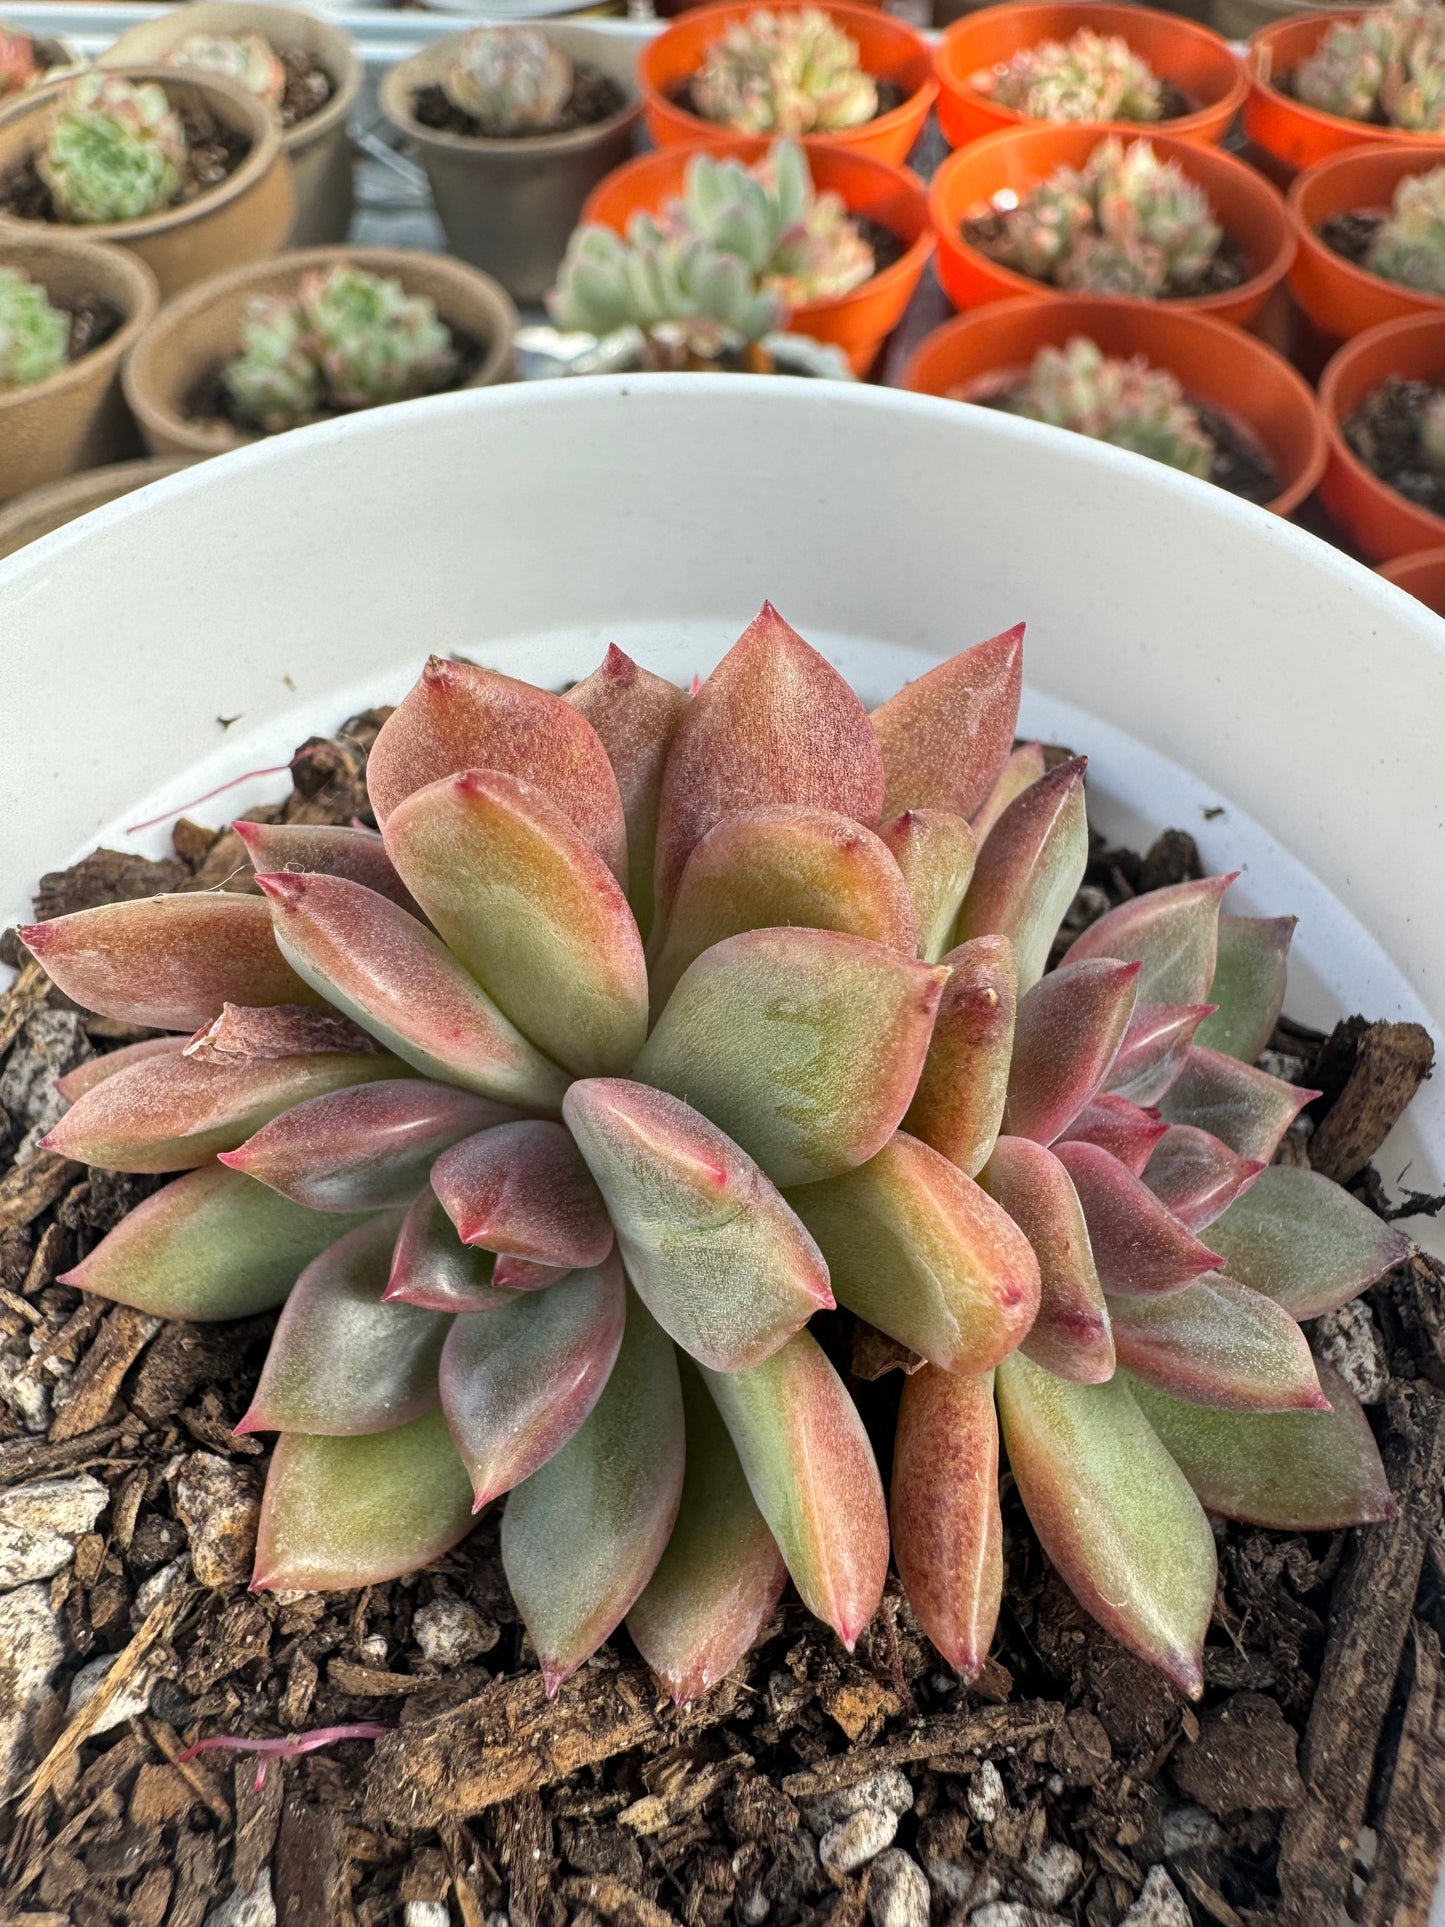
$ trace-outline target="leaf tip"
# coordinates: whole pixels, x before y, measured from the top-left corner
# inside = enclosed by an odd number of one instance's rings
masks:
[[[540,1665],[545,1694],[548,1700],[553,1700],[564,1683],[576,1669],[575,1665],[571,1665],[561,1662],[542,1659]]]

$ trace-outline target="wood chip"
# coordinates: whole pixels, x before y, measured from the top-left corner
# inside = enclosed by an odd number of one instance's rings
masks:
[[[82,1169],[80,1165],[55,1153],[41,1150],[23,1164],[15,1166],[0,1180],[0,1228],[28,1225],[43,1211],[53,1204]]]
[[[1412,1682],[1379,1838],[1376,1866],[1365,1896],[1362,1914],[1363,1927],[1428,1927],[1445,1837],[1445,1694],[1439,1638],[1432,1628],[1418,1620],[1414,1626]]]
[[[118,1394],[123,1377],[153,1335],[160,1329],[162,1320],[121,1304],[108,1313],[99,1333],[74,1374],[70,1399],[57,1413],[49,1430],[52,1442],[65,1441],[95,1430],[106,1418]]]
[[[560,1887],[561,1897],[575,1907],[585,1907],[604,1919],[620,1923],[622,1927],[679,1927],[675,1917],[621,1881],[608,1876],[590,1876],[565,1880]]]
[[[1377,1022],[1365,1026],[1359,1034],[1353,1067],[1344,1086],[1308,1142],[1311,1168],[1337,1182],[1348,1183],[1365,1167],[1434,1065],[1434,1047],[1428,1031],[1416,1023]]]
[[[435,1676],[402,1675],[368,1667],[341,1659],[332,1659],[327,1668],[328,1684],[342,1692],[363,1697],[397,1697],[436,1688],[439,1682]]]
[[[51,980],[41,965],[28,955],[14,981],[0,996],[0,1055],[7,1051],[29,1017],[45,1003],[51,988]]]
[[[1064,1709],[1056,1703],[1024,1701],[1016,1705],[988,1707],[966,1716],[942,1715],[921,1721],[906,1737],[885,1745],[850,1751],[811,1770],[786,1776],[781,1783],[783,1791],[795,1801],[811,1800],[829,1792],[861,1782],[884,1769],[941,1756],[975,1757],[1037,1738],[1048,1738],[1060,1723]]]

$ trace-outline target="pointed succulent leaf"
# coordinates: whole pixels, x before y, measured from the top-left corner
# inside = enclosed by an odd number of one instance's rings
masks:
[[[970,817],[985,804],[1011,750],[1022,688],[1022,623],[945,661],[907,685],[872,714],[872,723],[882,750],[886,781],[884,816],[914,809],[940,809]]]
[[[973,831],[963,816],[945,810],[913,809],[892,818],[881,827],[880,836],[893,855],[902,874],[912,905],[917,934],[917,954],[928,962],[938,962],[950,946],[954,924],[975,867],[977,846]]]
[[[509,775],[474,770],[414,792],[391,813],[384,832],[389,855],[451,951],[524,1034],[552,1060],[581,1075],[624,1070],[647,1034],[648,989],[641,938],[621,887],[560,809],[538,789]]]
[[[437,1311],[459,1313],[486,1312],[503,1309],[512,1302],[510,1293],[492,1286],[493,1254],[462,1244],[439,1199],[429,1186],[419,1194],[405,1216],[394,1249],[384,1301],[416,1305]]]
[[[1119,1377],[1104,1385],[1071,1384],[1015,1353],[997,1372],[997,1396],[1003,1438],[1021,1498],[1045,1552],[1081,1604],[1116,1638],[1196,1699],[1202,1690],[1202,1648],[1215,1596],[1216,1564],[1213,1533],[1193,1491]]]
[[[617,780],[625,820],[628,860],[627,893],[643,935],[651,928],[653,874],[663,770],[672,739],[688,700],[684,691],[636,664],[613,644],[598,669],[568,690],[561,700],[579,710],[594,729],[605,750]]]
[[[926,1633],[950,1666],[967,1682],[977,1677],[987,1659],[1003,1594],[1002,1524],[998,1494],[998,1432],[992,1372],[974,1376],[948,1373],[926,1364],[904,1382],[895,1436],[891,1486],[891,1521],[894,1555],[907,1597]]]
[[[503,1566],[514,1598],[535,1647],[549,1695],[594,1652],[630,1610],[655,1570],[674,1524],[682,1492],[685,1461],[684,1415],[675,1355],[666,1336],[636,1296],[628,1296],[622,1342],[608,1383],[588,1417],[567,1443],[509,1495],[501,1535]]]
[[[413,915],[420,915],[419,909],[389,860],[379,833],[357,826],[292,823],[265,824],[238,819],[232,826],[243,843],[256,873],[269,874],[285,871],[314,872],[345,877],[390,899]]]
[[[278,950],[267,906],[256,897],[224,892],[198,892],[107,904],[20,929],[19,936],[62,991],[82,1008],[115,1020],[160,1029],[193,1031],[211,1022],[226,1003],[266,1006],[320,1001]]]
[[[779,1186],[804,1184],[848,1170],[875,1155],[898,1126],[914,1095],[948,972],[866,939],[814,928],[752,930],[714,945],[686,970],[633,1067],[634,1078],[686,1099],[743,1148]]]
[[[1189,1231],[1197,1233],[1212,1225],[1267,1167],[1255,1160],[1243,1159],[1210,1133],[1190,1127],[1168,1126],[1155,1145],[1142,1174],[1145,1184]]]
[[[1003,1126],[1010,1135],[1047,1145],[1063,1133],[1099,1089],[1127,1031],[1134,1008],[1139,965],[1104,958],[1063,965],[1040,979],[1019,1001]]]
[[[759,1167],[717,1127],[672,1095],[627,1080],[596,1080],[576,1082],[568,1092],[563,1114],[607,1203],[629,1280],[665,1330],[692,1356],[725,1372],[767,1359],[817,1310],[833,1305],[825,1262],[810,1236]]]
[[[948,953],[943,960],[951,972],[941,998],[928,1053],[904,1124],[908,1132],[939,1151],[968,1175],[975,1176],[987,1162],[1002,1121],[1012,1055],[1016,1015],[1016,975],[1012,946],[1006,937],[988,936],[975,939]]]
[[[515,1293],[504,1307],[483,1317],[457,1317],[452,1323],[440,1361],[440,1392],[451,1433],[473,1484],[476,1510],[529,1477],[572,1437],[594,1407],[617,1359],[627,1313],[621,1264],[614,1256],[597,1268],[580,1271],[543,1293]]]
[[[636,1647],[679,1704],[686,1703],[726,1676],[753,1646],[776,1606],[788,1576],[784,1560],[754,1500],[728,1432],[694,1365],[684,1356],[679,1358],[686,1427],[686,1474],[677,1519],[662,1558],[626,1621]]]
[[[1177,1290],[1225,1262],[1220,1255],[1204,1246],[1144,1184],[1101,1147],[1083,1142],[1060,1142],[1052,1148],[1072,1180],[1087,1222],[1096,1271],[1106,1293],[1130,1296]]]
[[[429,929],[389,900],[346,878],[285,872],[257,879],[273,906],[278,943],[309,983],[417,1070],[499,1102],[548,1109],[559,1103],[567,1078],[518,1031]]]
[[[710,947],[739,933],[786,926],[839,932],[915,955],[916,929],[908,887],[890,850],[873,832],[836,813],[793,805],[774,805],[732,813],[713,826],[694,848],[682,873],[664,941],[652,969],[653,1009],[663,1009],[684,972]]]
[[[620,882],[627,876],[626,833],[618,782],[602,742],[579,707],[537,687],[475,665],[432,656],[417,683],[384,724],[370,752],[367,769],[368,796],[382,828],[400,803],[417,791],[468,770],[488,770],[519,778],[543,793]]]
[[[979,853],[975,873],[954,930],[958,942],[995,932],[1009,937],[1015,948],[1020,995],[1032,987],[1043,974],[1052,942],[1083,878],[1089,848],[1083,785],[1085,758],[1061,763],[1024,791],[1005,809]]]
[[[326,1005],[253,1007],[227,1003],[213,1020],[185,1044],[186,1057],[221,1067],[233,1067],[241,1060],[271,1059],[315,1052],[349,1051],[378,1053],[379,1047],[366,1031],[341,1012]]]
[[[375,1082],[301,1102],[266,1125],[220,1160],[312,1210],[335,1212],[408,1205],[427,1183],[434,1160],[457,1141],[514,1115],[509,1110],[454,1087],[410,1077],[392,1082]]]
[[[789,1192],[788,1200],[823,1252],[836,1298],[871,1324],[947,1371],[984,1372],[1021,1341],[1039,1308],[1040,1268],[1025,1236],[998,1204],[941,1153],[901,1132],[870,1162],[838,1178]]]
[[[806,1607],[835,1630],[849,1651],[879,1605],[888,1567],[888,1524],[881,1482],[865,1428],[840,1378],[810,1333],[800,1332],[764,1363],[736,1373],[705,1372],[706,1384],[732,1439],[749,1486]]]
[[[1130,1023],[1103,1086],[1105,1091],[1144,1106],[1156,1105],[1177,1079],[1186,1062],[1195,1035],[1213,1007],[1207,1004],[1181,1005],[1137,1003]]]
[[[1045,772],[1046,762],[1042,744],[1035,742],[1021,745],[1008,756],[987,798],[973,816],[972,825],[977,845],[981,846],[1004,811],[1023,791],[1042,778]]]
[[[392,1430],[352,1437],[284,1433],[275,1444],[263,1498],[252,1590],[330,1590],[378,1584],[432,1564],[465,1537],[472,1524],[470,1484],[439,1409],[434,1409]]]
[[[1294,1118],[1319,1092],[1292,1085],[1224,1054],[1192,1044],[1178,1079],[1159,1101],[1160,1112],[1169,1124],[1197,1126],[1222,1140],[1241,1156],[1269,1163]]]
[[[1116,1366],[1110,1320],[1094,1263],[1082,1207],[1065,1167],[1048,1149],[1030,1140],[1005,1136],[999,1139],[981,1182],[1027,1237],[1038,1263],[1041,1283],[1039,1311],[1021,1344],[1027,1356],[1051,1372],[1081,1383],[1107,1382]]]
[[[664,771],[655,872],[656,916],[665,922],[689,854],[714,825],[741,805],[794,804],[835,812],[873,829],[882,814],[884,783],[882,759],[866,713],[845,680],[767,604],[698,691],[678,725]]]
[[[1217,958],[1208,998],[1216,1007],[1214,1014],[1205,1020],[1196,1036],[1199,1044],[1252,1065],[1268,1045],[1282,1010],[1286,987],[1288,953],[1297,921],[1296,917],[1254,918],[1221,914],[1219,920]]]
[[[1267,1412],[1328,1409],[1304,1335],[1295,1321],[1273,1301],[1222,1275],[1205,1277],[1180,1292],[1150,1299],[1115,1300],[1111,1307],[1118,1360],[1131,1374],[1180,1398],[1219,1409],[1240,1412]]]
[[[1409,1241],[1335,1183],[1308,1169],[1272,1165],[1210,1226],[1210,1240],[1222,1254],[1230,1275],[1276,1301],[1296,1319],[1311,1319],[1348,1302],[1409,1255]]]
[[[177,1054],[187,1049],[189,1040],[183,1035],[166,1035],[146,1039],[110,1052],[93,1056],[55,1080],[55,1090],[72,1105],[103,1082],[140,1063]]]
[[[1063,1141],[1084,1141],[1100,1145],[1136,1176],[1142,1175],[1154,1148],[1169,1128],[1156,1112],[1142,1108],[1123,1098],[1108,1094],[1101,1094],[1090,1101],[1062,1135]]]
[[[1140,1408],[1204,1505],[1212,1514],[1285,1531],[1332,1530],[1391,1518],[1396,1511],[1378,1449],[1363,1408],[1340,1376],[1322,1362],[1317,1362],[1318,1380],[1331,1409],[1265,1414],[1242,1414],[1214,1409],[1178,1397],[1136,1378],[1129,1381]]]
[[[180,1052],[148,1057],[107,1078],[77,1100],[44,1140],[44,1148],[78,1161],[120,1171],[163,1172],[199,1167],[219,1152],[232,1151],[272,1118],[307,1099],[379,1078],[406,1078],[406,1066],[370,1050],[361,1053],[322,1051],[270,1058],[206,1059]]]
[[[157,1316],[202,1322],[245,1317],[281,1304],[304,1266],[339,1237],[364,1222],[364,1215],[317,1214],[295,1204],[244,1175],[212,1163],[177,1179],[135,1206],[77,1266],[57,1280]]]
[[[1107,957],[1142,963],[1138,994],[1141,1003],[1198,1004],[1204,1002],[1215,972],[1220,899],[1235,877],[1226,874],[1152,890],[1108,911],[1074,940],[1066,960]]]
[[[430,1180],[463,1242],[561,1268],[601,1265],[613,1247],[613,1231],[603,1200],[574,1141],[562,1124],[544,1120],[524,1120],[495,1126],[468,1137],[437,1159]]]
[[[437,1370],[448,1321],[439,1313],[409,1305],[383,1302],[399,1218],[386,1212],[328,1247],[302,1271],[281,1313],[254,1398],[236,1432],[274,1431],[347,1436],[384,1431],[417,1417],[437,1401]]]
[[[568,1275],[570,1268],[544,1264],[509,1253],[501,1253],[496,1256],[492,1274],[493,1283],[497,1291],[531,1291],[545,1289]]]

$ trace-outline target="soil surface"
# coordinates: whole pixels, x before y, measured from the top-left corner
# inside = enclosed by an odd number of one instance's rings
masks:
[[[221,124],[205,107],[198,105],[179,109],[186,139],[187,152],[182,185],[166,208],[183,207],[222,183],[239,167],[249,153],[251,143],[245,134]],[[40,177],[33,154],[0,176],[0,211],[21,219],[66,224],[57,212],[49,189]]]
[[[52,304],[67,315],[69,323],[67,360],[74,363],[109,339],[122,324],[123,318],[117,310],[97,298],[85,297],[70,301],[51,295]]]
[[[1321,240],[1332,250],[1356,266],[1364,267],[1375,236],[1387,217],[1384,211],[1353,210],[1329,217],[1318,230]]]
[[[910,91],[895,81],[875,76],[877,104],[872,120],[898,109],[910,96]],[[694,101],[692,81],[688,80],[672,90],[669,97],[674,105],[700,119],[711,120],[711,116],[703,113]]]
[[[1220,1526],[1220,1579],[1202,1703],[1192,1706],[1093,1625],[1051,1573],[1006,1486],[1006,1596],[995,1652],[976,1687],[961,1690],[923,1638],[895,1585],[852,1656],[789,1595],[747,1663],[685,1711],[671,1708],[621,1633],[548,1704],[498,1565],[496,1515],[427,1573],[358,1593],[253,1595],[246,1589],[266,1447],[231,1430],[248,1402],[273,1319],[211,1327],[165,1324],[55,1282],[158,1180],[88,1171],[35,1147],[54,1116],[53,1076],[140,1033],[71,1010],[9,937],[0,952],[23,968],[0,1002],[0,1501],[10,1592],[0,1592],[0,1917],[32,1927],[492,1927],[965,1927],[1324,1927],[1349,1909],[1364,1927],[1424,1927],[1445,1813],[1441,1488],[1445,1448],[1445,1274],[1417,1256],[1312,1336],[1359,1388],[1385,1451],[1399,1516],[1369,1531],[1302,1536]],[[1323,1092],[1286,1141],[1282,1156],[1326,1170],[1387,1216],[1400,1213],[1369,1161],[1432,1060],[1419,1028],[1357,1019],[1325,1038],[1282,1023],[1268,1063]],[[156,862],[103,851],[42,881],[38,915],[160,891],[249,887],[239,839],[180,820],[173,855]],[[297,751],[290,797],[256,816],[343,823],[367,811],[361,772],[380,712]],[[1199,873],[1193,839],[1176,830],[1141,855],[1096,844],[1070,929],[1134,893]],[[900,1382],[898,1352],[853,1320],[814,1321],[851,1380],[884,1459]],[[339,1723],[369,1732],[294,1758],[183,1751],[201,1736],[275,1737]],[[26,1490],[50,1480],[53,1528],[16,1531]]]
[[[255,435],[263,433],[238,413],[223,380],[223,364],[216,364],[201,376],[184,402],[182,411],[186,419],[200,423],[223,422],[243,434]],[[459,359],[455,376],[432,393],[449,392],[466,384],[484,359],[485,346],[460,330],[450,328],[452,343]],[[328,407],[319,408],[307,422],[333,419],[340,415],[361,412]]]
[[[479,120],[455,107],[439,84],[433,82],[414,91],[411,108],[418,122],[430,129],[473,138],[528,140],[572,131],[608,120],[625,110],[628,98],[621,86],[610,76],[587,64],[575,65],[573,91],[556,123],[546,129],[515,132],[485,130]]]
[[[1419,426],[1422,409],[1442,390],[1438,384],[1392,376],[1367,396],[1356,413],[1343,423],[1343,433],[1353,451],[1376,476],[1407,499],[1437,514],[1445,515],[1445,473],[1429,465],[1421,451]]]
[[[1156,298],[1166,302],[1226,292],[1240,286],[1250,278],[1252,270],[1242,245],[1227,233],[1222,239],[1201,281],[1189,290],[1167,290]],[[1004,216],[999,213],[990,211],[959,222],[959,233],[964,242],[992,259],[998,259],[997,249],[1004,232]],[[1048,277],[1028,276],[1049,285],[1057,285]]]
[[[335,91],[335,82],[313,55],[302,49],[277,49],[277,55],[285,70],[286,82],[279,108],[282,127],[289,128],[311,118],[331,99]]]

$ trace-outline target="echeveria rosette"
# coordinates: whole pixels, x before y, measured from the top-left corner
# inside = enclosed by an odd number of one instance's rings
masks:
[[[805,1603],[852,1643],[879,1603],[889,1555],[884,1495],[863,1423],[807,1322],[837,1300],[925,1360],[905,1386],[893,1473],[893,1541],[908,1594],[946,1659],[967,1674],[985,1657],[1002,1580],[998,1433],[1044,1545],[1082,1601],[1117,1635],[1192,1688],[1215,1578],[1204,1510],[1298,1526],[1380,1517],[1390,1503],[1367,1424],[1342,1387],[1323,1393],[1296,1321],[1347,1299],[1403,1254],[1404,1241],[1324,1179],[1267,1163],[1305,1095],[1252,1067],[1279,1013],[1291,922],[1219,917],[1223,879],[1153,893],[1105,917],[1046,969],[1086,860],[1082,764],[1015,747],[1022,632],[1001,634],[915,681],[870,717],[830,666],[767,607],[692,698],[615,651],[562,699],[471,665],[434,659],[376,740],[367,779],[380,830],[242,825],[265,895],[175,897],[78,913],[25,933],[64,991],[99,1012],[198,1037],[150,1040],[68,1080],[73,1106],[47,1142],[74,1158],[184,1175],[141,1205],[71,1275],[72,1282],[164,1315],[217,1319],[285,1305],[244,1429],[277,1431],[257,1553],[258,1586],[351,1586],[408,1572],[460,1541],[478,1508],[506,1494],[502,1560],[551,1689],[621,1623],[679,1699],[701,1691],[747,1652],[790,1573]]]

